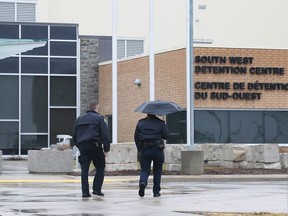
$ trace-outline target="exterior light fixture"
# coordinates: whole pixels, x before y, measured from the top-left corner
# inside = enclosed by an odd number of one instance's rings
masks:
[[[206,5],[198,5],[198,9],[206,10],[204,9],[206,9]]]
[[[142,85],[141,84],[141,80],[139,79],[135,79],[134,84],[138,86]]]

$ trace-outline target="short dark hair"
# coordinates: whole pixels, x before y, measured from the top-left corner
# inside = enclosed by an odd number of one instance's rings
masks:
[[[91,100],[88,105],[88,110],[90,111],[94,111],[99,104],[98,101],[94,100]]]

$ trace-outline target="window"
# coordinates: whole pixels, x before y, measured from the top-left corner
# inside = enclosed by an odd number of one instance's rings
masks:
[[[18,119],[19,115],[18,106],[19,108],[19,102],[18,98],[19,94],[19,80],[18,76],[6,76],[1,75],[0,78],[0,99],[1,103],[0,110],[0,119]]]
[[[118,40],[117,43],[117,51],[118,59],[119,59],[136,55],[142,54],[144,51],[144,41],[142,40],[128,40],[124,39],[122,40]]]
[[[19,58],[17,57],[8,57],[10,58],[1,59],[0,62],[0,73],[19,73]]]
[[[61,134],[71,134],[76,117],[77,109],[77,80],[78,48],[76,39],[78,31],[77,25],[63,24],[51,27],[49,24],[29,23],[30,22],[21,23],[13,22],[0,23],[0,38],[4,38],[5,43],[9,42],[9,39],[46,40],[53,35],[53,38],[44,46],[21,52],[21,55],[14,54],[10,57],[0,59],[0,98],[1,102],[0,109],[0,145],[3,155],[26,155],[29,150],[37,150],[51,145],[56,143],[56,135]],[[64,31],[60,31],[62,27]]]
[[[21,131],[25,133],[43,133],[48,132],[48,91],[48,78],[44,76],[22,76],[21,81],[21,95],[22,101],[26,102],[21,104]]]
[[[195,143],[237,143],[242,144],[246,143],[250,144],[267,143],[288,143],[288,128],[287,124],[288,120],[288,111],[258,111],[236,110],[196,110],[194,117],[194,139]],[[186,111],[167,115],[167,124],[170,134],[167,143],[186,143]]]
[[[76,74],[77,69],[77,65],[76,58],[51,58],[50,61],[50,73],[53,74]]]
[[[48,147],[47,142],[48,144],[48,136],[46,135],[22,135],[21,138],[21,153],[22,155],[27,154],[28,156],[28,150],[39,150],[42,148],[46,148]]]
[[[54,76],[56,77],[51,77],[50,83],[51,87],[50,85],[51,106],[76,106],[76,77],[66,77]]]
[[[25,2],[21,3],[17,2],[4,2],[0,1],[0,21],[14,22],[18,21],[19,22],[35,22],[36,20],[36,5],[35,3],[31,3],[31,1],[26,3]]]
[[[48,58],[44,58],[36,57],[38,58],[30,57],[23,57],[21,60],[21,72],[24,73],[30,73],[47,74],[48,72]]]
[[[0,120],[0,138],[1,148],[3,155],[7,154],[14,155],[18,155],[19,147],[19,123],[17,122],[1,122]]]
[[[56,144],[57,140],[57,135],[62,134],[73,134],[73,130],[76,118],[76,109],[61,108],[59,109],[51,109],[50,125],[50,143],[52,144]]]
[[[167,115],[167,125],[169,132],[169,139],[167,140],[167,144],[186,143],[187,143],[187,139],[186,122],[186,111],[182,112],[178,112]]]
[[[53,56],[76,56],[77,45],[76,42],[51,42],[50,45],[50,50],[51,48],[50,55]]]

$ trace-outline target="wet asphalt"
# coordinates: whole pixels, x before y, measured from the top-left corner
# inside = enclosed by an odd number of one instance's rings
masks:
[[[288,175],[250,175],[218,176],[212,175],[190,176],[163,176],[162,183],[161,197],[157,198],[153,198],[152,187],[152,177],[150,177],[150,181],[143,198],[138,196],[138,176],[106,176],[103,187],[104,197],[93,196],[90,198],[82,198],[80,182],[80,177],[70,175],[32,174],[27,171],[27,161],[9,161],[3,160],[2,165],[2,172],[0,175],[0,215],[7,216],[22,215],[26,216],[34,215],[51,216],[55,215],[78,216],[148,216],[182,216],[199,215],[204,212],[232,212],[261,213],[265,212],[274,213],[284,213],[288,214]]]

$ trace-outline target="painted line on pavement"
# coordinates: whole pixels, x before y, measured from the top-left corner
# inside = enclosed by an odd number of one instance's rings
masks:
[[[0,180],[0,183],[79,183],[82,181],[79,179],[16,179],[18,180],[12,179],[8,179],[10,180]],[[124,181],[128,181],[135,180],[135,178],[116,178],[114,179],[104,179],[104,183]],[[93,179],[89,179],[89,182],[93,182]]]

